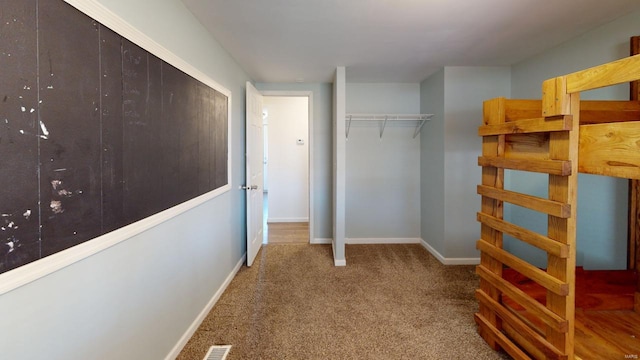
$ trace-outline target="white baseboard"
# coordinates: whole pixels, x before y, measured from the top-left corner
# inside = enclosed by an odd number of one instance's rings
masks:
[[[418,238],[346,238],[345,241],[346,244],[417,244],[421,243],[422,239]]]
[[[190,326],[164,360],[173,360],[177,357],[189,340],[193,335],[221,296],[235,276],[245,262],[246,260],[246,253],[235,266],[223,283]]]
[[[315,238],[310,241],[311,244],[331,244],[333,243],[333,239],[331,238]]]
[[[337,259],[335,255],[335,243],[334,239],[331,239],[332,250],[334,262],[334,266],[338,267],[339,266],[346,266],[346,259]]]
[[[273,218],[269,217],[267,220],[267,223],[286,223],[305,222],[309,222],[309,218]]]
[[[480,264],[480,258],[446,258],[441,254],[434,248],[425,241],[421,239],[420,242],[423,247],[443,264],[446,265],[476,265]]]

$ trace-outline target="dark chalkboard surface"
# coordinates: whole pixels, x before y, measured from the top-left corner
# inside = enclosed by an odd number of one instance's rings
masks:
[[[5,0],[0,11],[0,137],[0,273],[4,272],[84,242],[226,185],[228,181],[228,97],[170,65],[60,0]]]

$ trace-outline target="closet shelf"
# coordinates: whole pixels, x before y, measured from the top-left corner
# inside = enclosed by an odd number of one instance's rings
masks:
[[[426,121],[431,119],[435,114],[354,114],[346,114],[346,138],[348,139],[350,129],[352,122],[377,122],[380,128],[380,138],[382,138],[387,123],[406,124],[416,123],[413,137],[414,138],[420,133],[421,129]]]

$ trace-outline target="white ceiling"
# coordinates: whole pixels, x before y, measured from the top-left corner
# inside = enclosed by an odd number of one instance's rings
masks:
[[[640,1],[636,0],[317,0],[182,0],[189,9],[246,71],[251,78],[258,82],[330,82],[337,66],[346,66],[348,82],[420,82],[443,66],[511,65],[630,12],[640,10]]]

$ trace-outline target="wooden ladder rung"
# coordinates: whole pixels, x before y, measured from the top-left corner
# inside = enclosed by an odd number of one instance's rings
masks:
[[[476,269],[476,273],[483,279],[528,311],[537,317],[545,324],[556,331],[564,333],[568,332],[568,321],[554,313],[539,302],[506,280],[489,271],[485,266],[479,265]]]
[[[531,360],[531,358],[515,344],[504,334],[501,332],[479,313],[475,313],[475,319],[477,324],[486,331],[488,331],[500,346],[511,356],[516,360]]]
[[[545,251],[560,258],[567,258],[569,254],[569,246],[556,241],[548,237],[539,234],[535,232],[518,226],[484,213],[479,212],[477,215],[477,220],[483,224],[488,226],[498,231],[502,232]]]
[[[477,190],[477,194],[497,200],[506,202],[550,215],[562,218],[569,218],[571,214],[571,208],[569,204],[562,203],[529,195],[528,195],[484,185],[478,185]]]
[[[571,129],[573,116],[565,116],[550,117],[546,118],[544,117],[518,120],[492,125],[488,125],[480,126],[478,130],[479,136],[504,135],[510,134],[527,133],[553,132],[556,131],[567,131]]]
[[[507,158],[496,156],[480,156],[478,159],[478,165],[484,167],[488,166],[505,169],[543,173],[553,175],[568,176],[572,174],[571,161],[567,160],[547,160],[525,159],[519,159]]]
[[[476,292],[476,298],[482,303],[496,313],[503,321],[508,323],[522,336],[529,342],[533,344],[536,348],[543,352],[547,359],[565,360],[567,356],[550,343],[542,336],[526,324],[516,316],[495,300],[491,298],[482,290],[478,289]]]
[[[544,271],[513,255],[491,244],[484,240],[481,239],[477,241],[477,248],[488,255],[495,259],[519,272],[523,275],[533,280],[547,289],[556,294],[562,296],[567,296],[569,293],[569,284],[566,283],[556,278]]]

